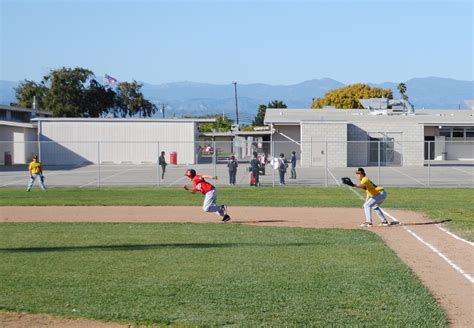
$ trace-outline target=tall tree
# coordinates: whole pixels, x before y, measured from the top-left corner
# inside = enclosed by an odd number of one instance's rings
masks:
[[[16,96],[21,106],[31,108],[34,95],[41,109],[52,112],[54,117],[99,117],[111,114],[115,117],[130,117],[134,116],[151,117],[156,111],[156,106],[145,98],[140,91],[142,84],[135,81],[130,83],[124,82],[117,85],[116,91],[110,87],[101,84],[96,80],[92,71],[82,68],[64,68],[53,70],[39,83],[26,80],[16,88]]]
[[[401,83],[399,84],[398,84],[397,88],[403,100],[408,101],[408,96],[406,94],[407,88],[405,83]]]
[[[115,108],[116,98],[116,93],[109,87],[104,86],[94,79],[90,81],[89,87],[85,91],[85,99],[86,99],[83,110],[83,117],[101,117],[113,112]]]
[[[49,85],[49,90],[44,99],[45,108],[53,113],[54,116],[59,117],[84,117],[84,110],[86,107],[86,99],[85,94],[86,86],[86,82],[93,77],[93,72],[87,69],[81,68],[64,68],[53,70],[48,75],[44,77],[43,82],[45,85]]]
[[[358,99],[379,98],[387,98],[392,99],[392,92],[390,89],[372,88],[368,85],[359,83],[330,91],[331,92],[326,93],[324,97],[314,100],[311,106],[312,109],[322,108],[325,106],[335,106],[336,108],[347,109],[354,109],[363,108]]]
[[[272,101],[267,104],[269,105],[259,105],[259,107],[257,111],[257,113],[252,123],[253,126],[263,126],[264,124],[264,119],[266,112],[267,108],[287,108],[287,105],[282,101],[276,100],[272,100]]]
[[[121,117],[132,117],[137,115],[141,117],[151,117],[155,113],[157,109],[156,105],[145,99],[143,95],[140,90],[143,84],[134,81],[132,82],[125,82],[119,83],[117,89],[116,104],[118,112],[115,112]]]
[[[29,108],[33,108],[33,101],[35,98],[36,104],[36,109],[43,109],[43,99],[48,91],[48,88],[41,84],[29,80],[25,80],[19,84],[17,88],[15,88],[15,92],[18,103],[21,107]]]
[[[253,126],[263,126],[264,124],[264,119],[266,112],[267,106],[262,104],[263,105],[259,105],[259,107],[257,111],[257,113],[252,123]]]

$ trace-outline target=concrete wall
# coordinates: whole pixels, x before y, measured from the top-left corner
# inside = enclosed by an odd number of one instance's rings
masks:
[[[148,163],[156,163],[161,151],[165,151],[168,161],[171,152],[177,152],[177,164],[193,164],[195,160],[197,130],[195,122],[145,121],[141,122],[133,121],[104,120],[90,121],[81,120],[75,121],[43,121],[39,122],[41,134],[41,154],[42,160],[45,164],[66,165],[81,165],[91,163],[131,163],[135,164]]]
[[[316,166],[326,166],[326,162],[328,167],[347,167],[347,122],[302,122],[301,125],[302,146],[301,161],[301,166],[307,167]]]
[[[284,125],[286,126],[274,125],[275,129],[277,129],[277,132],[273,134],[274,150],[275,157],[279,157],[282,152],[288,160],[291,156],[291,154],[294,150],[298,159],[302,158],[301,157],[301,147],[296,143],[290,140],[283,135],[285,135],[289,137],[297,142],[301,144],[301,130],[300,125]]]
[[[348,158],[349,156],[348,166],[360,166],[377,164],[369,162],[369,151],[370,147],[368,141],[370,136],[376,137],[385,135],[395,139],[395,161],[400,161],[399,165],[408,166],[414,165],[421,166],[424,164],[424,126],[415,122],[400,122],[380,121],[378,122],[353,122],[349,124],[347,137],[349,141],[365,141],[363,142],[351,142],[348,151]]]
[[[36,128],[32,127],[3,125],[0,125],[0,164],[5,164],[6,153],[11,156],[12,164],[25,164],[30,162],[33,154],[38,153],[37,142],[36,143],[37,137]]]

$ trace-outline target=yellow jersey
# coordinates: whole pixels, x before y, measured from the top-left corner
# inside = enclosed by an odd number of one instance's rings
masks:
[[[31,174],[35,174],[42,173],[42,166],[40,162],[38,162],[32,161],[29,165],[29,170]]]
[[[371,181],[366,177],[363,177],[360,181],[360,183],[366,187],[366,191],[367,195],[371,196],[371,197],[375,196],[385,189],[384,188],[380,186],[377,186]]]

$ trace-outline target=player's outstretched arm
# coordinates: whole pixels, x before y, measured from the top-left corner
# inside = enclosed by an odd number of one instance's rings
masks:
[[[194,190],[188,186],[186,185],[183,186],[183,187],[185,191],[189,192],[193,194],[195,193],[195,190]]]

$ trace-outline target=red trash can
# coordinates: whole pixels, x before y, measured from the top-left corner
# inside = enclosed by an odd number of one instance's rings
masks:
[[[176,165],[177,163],[177,152],[171,152],[170,155],[170,164],[172,164]]]

